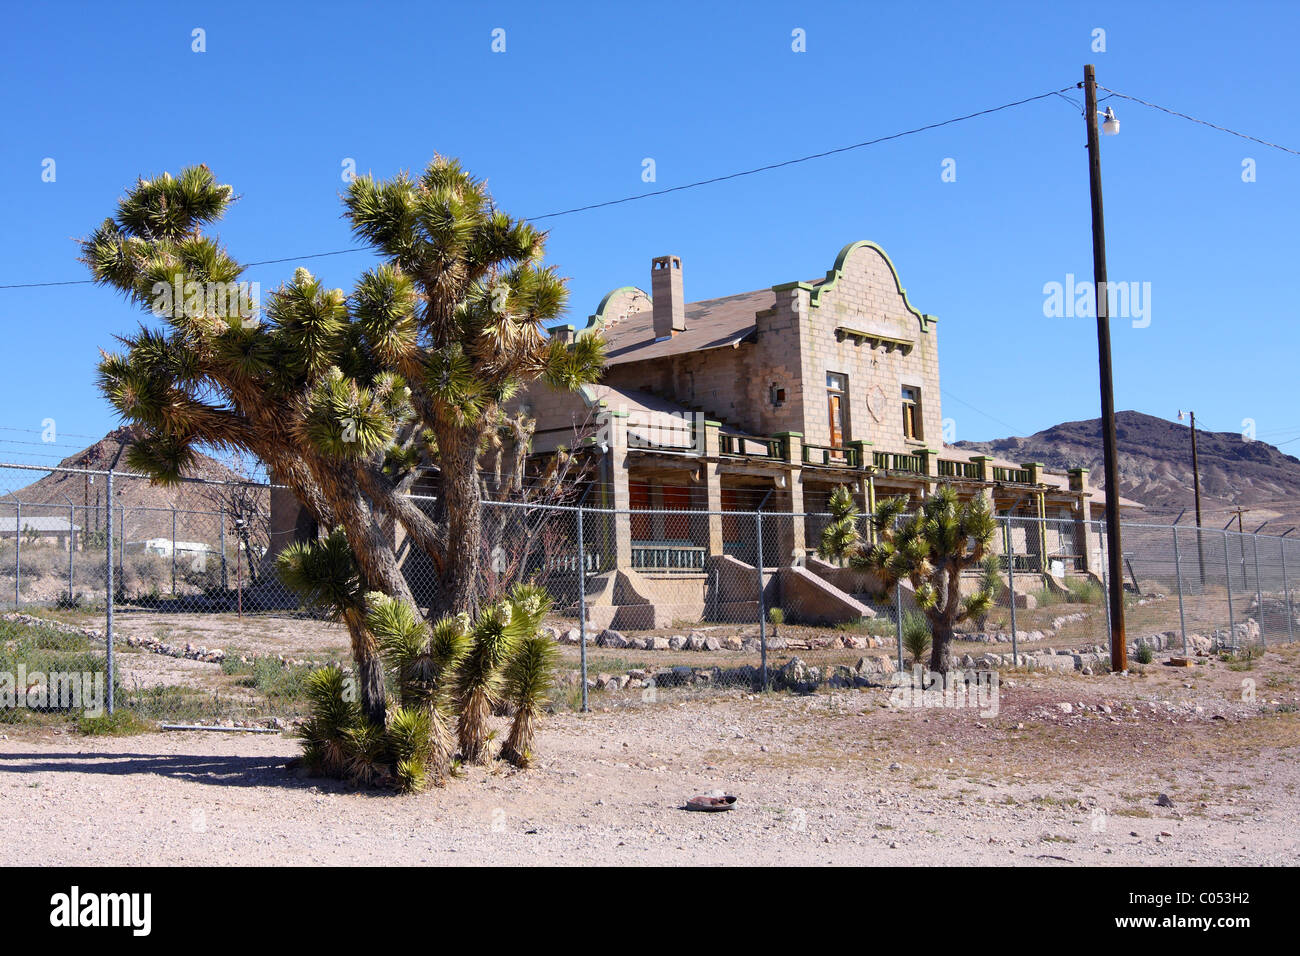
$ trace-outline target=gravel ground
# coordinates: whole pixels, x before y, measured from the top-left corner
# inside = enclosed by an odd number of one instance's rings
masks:
[[[290,737],[182,733],[94,739],[31,727],[9,727],[0,743],[0,864],[400,864],[441,863],[1047,865],[1090,863],[1150,865],[1294,865],[1299,859],[1300,716],[1295,712],[1300,665],[1299,647],[1233,669],[1218,661],[1187,669],[1152,666],[1138,676],[1012,675],[1003,682],[998,715],[981,718],[975,710],[889,708],[887,691],[870,689],[803,696],[734,694],[553,716],[541,724],[538,769],[476,768],[445,789],[414,797],[353,791],[336,782],[295,779],[282,766],[298,749]],[[739,795],[736,809],[718,815],[679,810],[688,796],[717,789]],[[1242,700],[1242,680],[1255,681],[1257,700]]]

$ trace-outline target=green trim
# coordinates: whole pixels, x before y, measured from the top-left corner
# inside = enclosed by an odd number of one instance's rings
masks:
[[[723,424],[719,421],[715,421],[706,419],[704,423],[706,427],[711,427],[720,428]]]
[[[898,292],[902,298],[905,306],[918,320],[922,333],[928,333],[930,324],[938,321],[938,317],[920,312],[909,301],[897,270],[886,252],[878,245],[869,241],[862,240],[844,246],[837,255],[834,267],[826,273],[825,281],[816,286],[806,282],[791,282],[772,286],[774,292],[786,291],[797,288],[810,292],[811,306],[819,307],[822,294],[833,290],[844,273],[844,265],[850,255],[860,248],[869,248],[877,252],[890,268]]]
[[[643,289],[633,286],[624,286],[613,290],[606,294],[600,302],[595,313],[589,316],[586,326],[577,332],[577,336],[595,334],[603,327],[607,319],[605,311],[612,299],[620,294],[630,292],[640,293],[652,302],[651,297]]]
[[[803,438],[803,433],[795,431],[783,431],[774,433],[772,437],[796,437]]]

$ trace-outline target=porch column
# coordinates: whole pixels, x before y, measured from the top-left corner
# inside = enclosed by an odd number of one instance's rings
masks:
[[[607,430],[608,451],[606,457],[608,474],[607,479],[612,499],[610,504],[614,511],[613,522],[613,544],[615,567],[621,570],[628,570],[632,567],[631,550],[629,473],[631,464],[626,423],[627,411],[608,411],[611,426]]]
[[[1093,570],[1091,561],[1092,549],[1088,481],[1089,470],[1084,468],[1068,469],[1069,489],[1078,497],[1073,507],[1073,550],[1076,555],[1076,571],[1087,573]]]
[[[785,485],[774,497],[791,516],[779,520],[780,564],[790,563],[801,563],[807,551],[806,528],[801,466],[803,459],[802,433],[797,432],[782,432],[773,437],[782,438],[785,466],[780,473]]]
[[[701,464],[702,476],[705,492],[707,516],[707,555],[712,556],[721,556],[724,552],[722,521],[721,470],[719,433],[720,423],[706,420],[705,425],[704,459]]]

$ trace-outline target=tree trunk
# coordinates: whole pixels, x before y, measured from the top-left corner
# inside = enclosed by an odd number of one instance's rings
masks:
[[[951,622],[946,619],[946,615],[942,615],[931,619],[932,643],[929,670],[946,675],[949,670],[949,649],[954,638],[954,630]]]
[[[478,435],[476,429],[443,429],[438,436],[439,458],[448,524],[446,557],[434,603],[438,611],[449,614],[466,613],[476,617],[478,606],[478,582],[482,536],[482,496],[477,472],[478,450]]]
[[[950,562],[947,567],[939,569],[931,579],[937,593],[943,596],[943,601],[927,614],[931,622],[932,640],[930,670],[946,675],[949,670],[949,649],[954,638],[954,625],[961,609],[960,566]]]
[[[322,489],[339,519],[367,589],[374,589],[414,605],[414,598],[397,562],[391,543],[384,535],[353,475],[336,473],[332,480],[322,481]],[[380,728],[385,724],[386,696],[383,665],[373,636],[362,620],[348,620],[357,670],[362,707],[369,721]]]

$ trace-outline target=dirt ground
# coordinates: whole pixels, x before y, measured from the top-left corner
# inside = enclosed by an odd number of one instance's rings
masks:
[[[1300,713],[1300,646],[1240,664],[1207,660],[1189,669],[1153,665],[1136,675],[1008,674],[1002,680],[996,717],[975,710],[890,707],[887,689],[754,696],[737,692],[603,709],[587,714],[561,713],[541,723],[537,769],[475,768],[445,789],[409,798],[294,777],[282,766],[298,749],[292,738],[190,732],[96,739],[29,726],[7,727],[0,743],[0,864],[413,864],[436,863],[1055,865],[1094,863],[1150,865],[1282,865],[1300,863]],[[738,795],[736,809],[719,815],[683,812],[685,798],[715,789]]]

